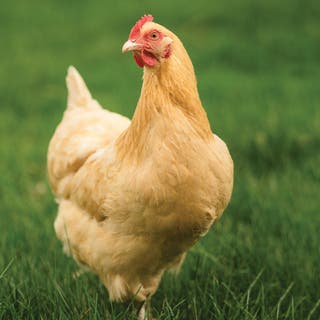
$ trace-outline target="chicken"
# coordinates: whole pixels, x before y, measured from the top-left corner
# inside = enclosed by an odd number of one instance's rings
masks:
[[[172,268],[179,268],[187,251],[203,236],[222,214],[230,199],[233,186],[233,163],[226,144],[211,131],[209,121],[200,101],[192,62],[179,38],[166,28],[153,22],[152,15],[144,15],[133,27],[121,51],[132,52],[137,65],[144,68],[142,91],[132,121],[118,114],[105,110],[92,97],[80,75],[73,66],[69,68],[67,78],[68,96],[67,109],[49,144],[48,157],[48,171],[51,184],[59,205],[58,214],[54,224],[57,236],[63,243],[65,252],[69,254],[81,265],[97,274],[107,289],[111,300],[124,301],[134,299],[139,307],[139,317],[143,320],[145,313],[145,302],[154,294],[165,271]]]

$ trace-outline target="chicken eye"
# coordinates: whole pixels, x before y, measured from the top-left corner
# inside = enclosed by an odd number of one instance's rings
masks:
[[[157,32],[152,32],[150,35],[150,37],[154,40],[158,39],[159,36]]]

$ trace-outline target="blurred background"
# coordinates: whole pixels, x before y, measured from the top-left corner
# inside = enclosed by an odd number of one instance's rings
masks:
[[[155,312],[159,319],[320,319],[320,217],[319,212],[320,162],[320,3],[315,0],[271,0],[179,1],[61,1],[15,0],[2,2],[0,10],[0,202],[0,319],[101,319],[123,319],[124,306],[109,303],[107,294],[99,280],[91,275],[84,275],[75,282],[70,275],[78,268],[72,260],[63,255],[53,230],[56,208],[47,180],[46,169],[47,146],[65,108],[66,100],[65,78],[67,67],[72,64],[80,71],[94,96],[105,108],[132,117],[140,91],[142,74],[130,55],[122,55],[121,49],[134,23],[145,13],[153,13],[154,19],[176,33],[187,48],[195,67],[200,95],[209,117],[213,131],[226,141],[235,162],[235,183],[232,201],[222,218],[209,233],[189,254],[178,278],[167,275],[154,298]]]

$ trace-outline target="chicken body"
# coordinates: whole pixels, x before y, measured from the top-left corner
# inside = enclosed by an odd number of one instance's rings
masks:
[[[199,98],[192,64],[180,40],[172,32],[157,24],[148,21],[141,29],[158,29],[172,39],[171,56],[157,66],[144,68],[144,79],[140,98],[132,122],[126,118],[103,109],[94,101],[77,71],[71,67],[68,72],[67,81],[69,91],[68,108],[49,145],[48,160],[49,177],[59,203],[58,215],[55,222],[55,228],[58,238],[62,240],[65,250],[78,262],[98,274],[108,290],[111,299],[123,301],[133,298],[138,301],[144,301],[156,291],[164,271],[180,266],[187,250],[207,232],[212,224],[219,218],[230,200],[233,182],[233,163],[226,145],[218,136],[213,134]]]

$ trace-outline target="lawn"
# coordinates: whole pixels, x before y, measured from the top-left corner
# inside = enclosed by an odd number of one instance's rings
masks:
[[[56,207],[46,174],[46,155],[48,143],[65,107],[66,93],[64,79],[68,65],[74,64],[85,78],[94,96],[107,108],[131,117],[139,94],[142,72],[128,55],[121,55],[121,48],[134,22],[144,13],[152,13],[157,21],[175,32],[184,43],[194,63],[198,79],[199,91],[214,131],[227,142],[235,164],[235,183],[232,201],[219,222],[190,252],[178,277],[167,274],[153,299],[154,314],[160,319],[275,319],[320,320],[320,19],[320,3],[315,0],[255,1],[251,0],[199,1],[187,4],[182,1],[139,1],[135,2],[14,0],[2,2],[0,12],[0,35],[1,39],[0,62],[0,209],[0,319],[121,319],[129,313],[124,305],[109,302],[106,290],[94,275],[85,274],[75,281],[71,274],[78,269],[75,263],[63,254],[53,229]]]

